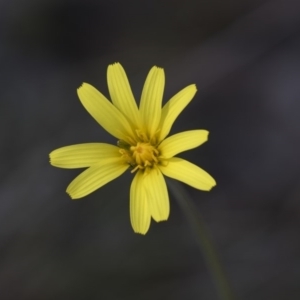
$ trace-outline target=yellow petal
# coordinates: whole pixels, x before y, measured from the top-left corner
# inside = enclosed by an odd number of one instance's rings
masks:
[[[77,92],[82,104],[95,120],[108,132],[112,135],[119,139],[124,140],[128,142],[128,136],[133,136],[133,132],[131,127],[129,123],[123,114],[103,95],[96,89],[92,86],[84,82],[81,87],[77,91]]]
[[[140,108],[141,116],[148,134],[152,137],[155,133],[158,127],[160,121],[161,115],[162,100],[165,82],[164,70],[155,66],[150,70],[150,71],[146,79],[143,89],[141,97]]]
[[[207,141],[208,135],[209,132],[205,130],[192,130],[173,135],[167,138],[159,145],[158,149],[160,150],[160,154],[165,158],[170,158],[181,152],[200,146],[202,144]]]
[[[134,125],[135,129],[140,127],[140,117],[137,105],[135,100],[129,83],[125,71],[120,63],[116,63],[109,66],[107,72],[107,77],[109,92],[113,103],[127,118],[130,122]]]
[[[191,186],[200,190],[209,191],[212,187],[216,185],[215,181],[207,172],[195,165],[185,160],[181,159],[177,157],[174,157],[170,159],[169,158],[167,166],[160,165],[159,167],[161,171],[164,175],[175,179],[183,182]]]
[[[88,167],[104,159],[120,157],[119,148],[113,145],[102,143],[87,143],[85,144],[80,144],[68,146],[63,147],[55,150],[50,153],[50,161],[51,165],[62,168],[67,168],[71,169],[76,168],[83,168]]]
[[[124,160],[121,158],[111,158],[102,161],[92,166],[83,172],[73,180],[67,188],[67,192],[71,197],[72,199],[76,199],[81,198],[91,193],[102,186],[109,182],[118,177],[125,172],[129,165],[124,163]]]
[[[157,222],[163,221],[168,219],[170,210],[170,206],[168,192],[165,180],[160,170],[158,169],[152,169],[144,178],[145,183],[145,187],[151,214],[154,220]]]
[[[130,216],[131,224],[135,233],[146,234],[149,228],[151,219],[150,209],[147,201],[147,197],[146,192],[144,186],[144,177],[142,172],[138,171],[135,176],[132,182],[130,190]]]
[[[188,86],[179,92],[170,99],[164,106],[162,110],[160,123],[159,126],[160,130],[159,135],[159,141],[163,140],[169,133],[174,122],[178,116],[193,98],[197,90],[196,85],[193,84]]]

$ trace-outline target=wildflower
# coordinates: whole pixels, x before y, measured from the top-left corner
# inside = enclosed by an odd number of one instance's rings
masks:
[[[67,188],[67,193],[74,199],[82,198],[121,175],[129,168],[134,175],[130,190],[130,218],[133,229],[136,233],[145,234],[149,229],[151,217],[157,222],[168,219],[170,209],[168,193],[166,183],[163,175],[176,179],[198,189],[207,191],[217,184],[215,180],[206,172],[197,166],[183,159],[176,157],[178,153],[197,147],[207,141],[209,131],[203,130],[193,130],[180,133],[167,137],[176,118],[196,94],[196,85],[189,85],[174,96],[162,107],[162,101],[165,82],[164,70],[154,66],[150,71],[144,84],[139,107],[137,105],[130,87],[125,71],[119,63],[109,65],[107,73],[108,87],[112,102],[91,85],[84,83],[77,91],[80,101],[93,118],[109,133],[117,139],[117,146],[104,143],[89,143],[73,145],[60,148],[50,153],[50,163],[54,166],[62,168],[88,168],[74,179]]]

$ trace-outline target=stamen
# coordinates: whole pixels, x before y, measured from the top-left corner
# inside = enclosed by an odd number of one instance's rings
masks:
[[[150,138],[150,143],[153,145],[157,145],[158,141],[157,139],[159,135],[158,133],[162,130],[159,128],[155,131],[155,134],[151,137]]]
[[[132,146],[123,140],[119,140],[117,144],[119,148],[120,146],[119,152],[126,162],[133,167],[132,173],[140,169],[144,170],[150,169],[160,162],[159,155],[160,153],[155,146],[148,142],[134,142]],[[145,140],[147,137],[143,131],[135,130],[141,139]]]
[[[131,173],[133,173],[137,171],[138,169],[142,169],[143,168],[139,165],[137,165],[132,171],[131,169]]]
[[[137,129],[135,130],[138,137],[142,142],[149,142],[149,138],[147,136],[145,132],[139,129]]]

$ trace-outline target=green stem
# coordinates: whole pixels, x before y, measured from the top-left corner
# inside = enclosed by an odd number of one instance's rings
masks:
[[[173,181],[168,180],[168,185],[171,189],[180,206],[184,212],[190,224],[196,235],[198,244],[202,253],[204,256],[207,267],[209,270],[217,288],[220,299],[225,300],[232,300],[235,298],[224,271],[219,261],[218,255],[215,250],[210,237],[204,221],[200,213],[190,199],[183,187],[179,184]]]

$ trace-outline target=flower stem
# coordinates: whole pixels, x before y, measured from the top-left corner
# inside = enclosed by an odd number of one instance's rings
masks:
[[[231,300],[235,299],[232,290],[226,277],[223,269],[221,265],[217,254],[212,243],[211,238],[207,229],[204,221],[200,213],[197,209],[192,202],[184,189],[180,184],[173,181],[168,180],[168,185],[171,189],[181,208],[184,212],[197,238],[197,242],[203,255],[205,259],[205,262],[212,276],[219,294],[219,298],[223,300]]]

